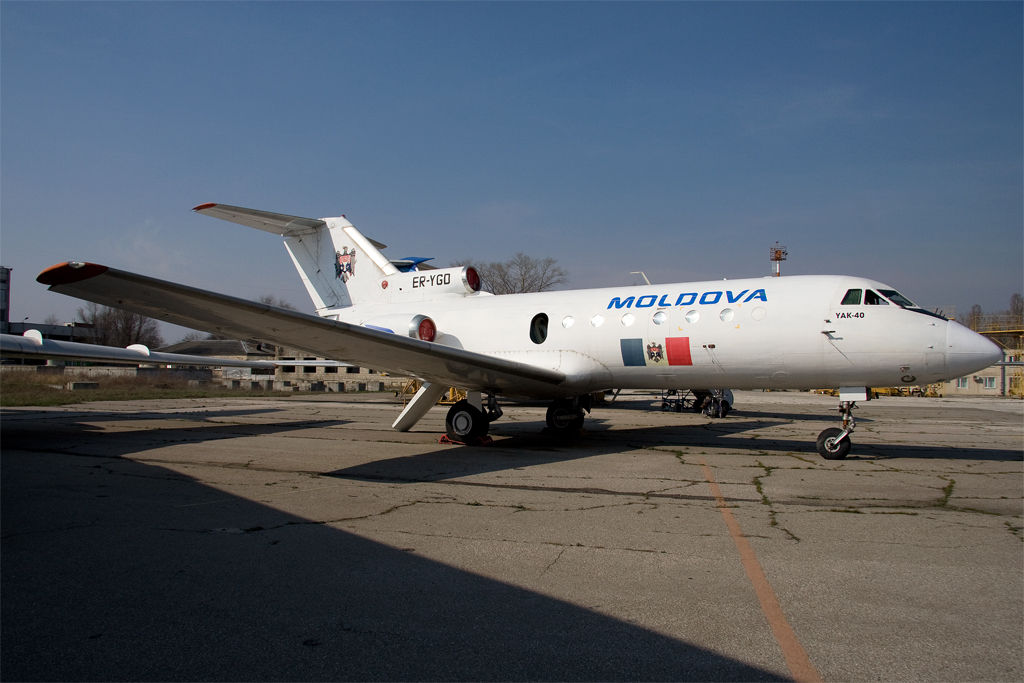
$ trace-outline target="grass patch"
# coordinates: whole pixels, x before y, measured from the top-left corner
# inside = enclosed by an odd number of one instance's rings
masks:
[[[942,490],[942,497],[938,500],[938,505],[942,507],[948,506],[951,497],[956,483],[954,479],[950,478],[945,486]]]
[[[69,375],[43,375],[32,372],[5,372],[0,375],[0,406],[10,407],[21,406],[49,406],[64,405],[95,401],[113,401],[159,399],[233,397],[290,396],[294,393],[262,390],[234,389],[216,385],[191,386],[187,379],[148,377],[89,377]],[[62,388],[70,381],[97,382],[99,386],[93,389],[69,390]]]

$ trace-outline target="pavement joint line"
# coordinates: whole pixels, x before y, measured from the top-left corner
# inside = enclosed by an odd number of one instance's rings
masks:
[[[781,649],[788,668],[794,679],[801,683],[816,683],[824,680],[811,662],[808,655],[785,616],[777,597],[760,564],[753,548],[748,541],[735,517],[730,510],[709,466],[705,460],[701,459],[702,469],[716,502],[718,508],[740,555],[742,564],[758,598],[762,610]]]

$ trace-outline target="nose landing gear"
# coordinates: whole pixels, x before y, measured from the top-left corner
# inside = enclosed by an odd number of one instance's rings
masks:
[[[817,451],[824,459],[835,460],[846,458],[851,448],[851,442],[850,435],[855,427],[855,421],[851,412],[855,406],[855,401],[849,400],[841,400],[839,410],[842,416],[842,428],[829,428],[822,431],[819,435],[816,442]]]

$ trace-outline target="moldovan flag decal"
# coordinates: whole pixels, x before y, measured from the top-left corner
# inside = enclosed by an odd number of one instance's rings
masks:
[[[688,337],[671,337],[666,339],[666,354],[669,365],[692,365],[692,361]]]
[[[646,366],[642,339],[636,339],[621,339],[620,344],[623,366]]]
[[[639,366],[664,365],[667,360],[667,365],[692,365],[692,361],[688,336],[664,339],[664,346],[657,341],[650,341],[645,345],[643,339],[621,339],[620,344],[623,366]]]

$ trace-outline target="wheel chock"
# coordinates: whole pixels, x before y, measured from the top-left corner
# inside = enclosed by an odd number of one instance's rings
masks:
[[[438,442],[439,444],[452,445],[481,446],[488,446],[493,443],[493,439],[488,436],[477,437],[465,442],[453,440],[445,434],[440,437]]]

